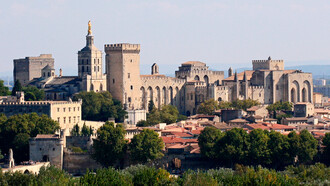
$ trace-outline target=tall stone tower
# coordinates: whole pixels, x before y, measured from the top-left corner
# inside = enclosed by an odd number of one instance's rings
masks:
[[[106,61],[107,85],[107,90],[111,93],[113,97],[119,100],[123,103],[125,109],[140,109],[141,98],[141,94],[140,61],[140,44],[133,44],[123,43],[121,44],[109,44],[105,45]]]
[[[88,33],[86,37],[86,45],[82,50],[78,51],[78,77],[82,79],[82,83],[81,88],[84,91],[96,91],[94,92],[104,91],[106,88],[106,76],[103,74],[102,69],[102,51],[99,50],[95,47],[94,42],[94,37],[92,34],[91,26],[91,22],[89,20],[88,27]]]

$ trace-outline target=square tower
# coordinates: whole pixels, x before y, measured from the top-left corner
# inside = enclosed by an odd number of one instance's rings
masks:
[[[125,109],[139,109],[141,100],[140,91],[141,84],[140,73],[140,44],[133,44],[123,43],[121,44],[109,44],[105,45],[106,61],[107,86],[107,90],[111,93],[114,98],[120,100],[124,106]]]
[[[253,70],[284,70],[284,61],[282,60],[272,60],[270,56],[267,60],[253,60],[252,62],[253,66]]]

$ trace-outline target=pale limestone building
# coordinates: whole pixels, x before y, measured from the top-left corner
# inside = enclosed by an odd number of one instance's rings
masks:
[[[238,74],[233,74],[232,69],[228,70],[229,77],[224,79],[224,71],[211,71],[206,64],[198,61],[191,61],[183,63],[175,73],[175,77],[170,77],[159,74],[159,68],[156,64],[152,64],[151,75],[140,75],[140,61],[139,54],[141,45],[135,44],[121,43],[123,44],[109,44],[105,45],[107,75],[108,90],[114,97],[122,102],[126,109],[130,110],[143,109],[147,109],[148,103],[152,99],[157,109],[163,105],[170,104],[176,106],[181,113],[188,115],[195,114],[199,105],[207,99],[214,99],[218,101],[229,101],[249,99],[257,100],[263,104],[270,104],[278,101],[303,102],[312,102],[312,74],[303,72],[298,70],[284,70],[284,60],[272,60],[270,57],[266,60],[252,60],[253,70],[248,70]]]
[[[27,114],[35,112],[39,115],[45,114],[60,124],[61,129],[70,129],[76,124],[81,122],[81,108],[82,102],[81,100],[77,101],[72,101],[71,99],[68,101],[24,101],[24,92],[18,92],[16,99],[12,98],[0,101],[0,113],[4,113],[8,117],[18,114]]]
[[[29,79],[28,85],[32,85],[44,90],[46,95],[45,96],[46,100],[68,100],[74,94],[81,91],[93,91],[98,92],[106,90],[106,76],[103,72],[102,52],[95,47],[94,42],[94,37],[91,30],[91,24],[89,21],[88,28],[88,33],[86,37],[86,46],[78,52],[78,76],[62,76],[62,69],[60,69],[59,77],[55,75],[54,64],[50,65],[45,65],[43,68],[39,69],[39,76],[36,75],[34,79]]]
[[[54,59],[51,54],[40,54],[40,56],[36,57],[27,57],[20,59],[15,59],[13,60],[14,66],[13,75],[14,73],[14,81],[19,80],[22,85],[24,86],[28,84],[32,79],[41,77],[42,76],[41,71],[44,67],[49,66],[54,69]]]

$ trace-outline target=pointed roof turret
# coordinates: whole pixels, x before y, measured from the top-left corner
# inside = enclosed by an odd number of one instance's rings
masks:
[[[246,74],[246,72],[244,70],[243,81],[246,82],[247,81]]]
[[[235,69],[235,75],[234,73],[235,77],[234,75],[234,81],[237,82],[238,81],[237,72]]]

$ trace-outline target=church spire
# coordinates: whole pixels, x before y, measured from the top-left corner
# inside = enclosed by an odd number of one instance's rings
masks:
[[[234,81],[237,82],[238,81],[237,72],[236,70],[235,72]]]
[[[246,71],[244,71],[243,80],[243,82],[246,82],[247,80],[246,75]]]

